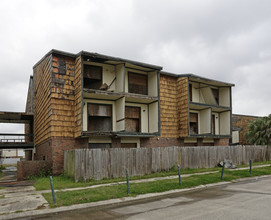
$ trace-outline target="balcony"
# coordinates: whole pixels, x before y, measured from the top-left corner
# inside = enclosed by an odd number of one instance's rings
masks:
[[[123,61],[113,59],[109,60],[94,59],[85,57],[83,63],[83,67],[82,71],[83,79],[82,87],[84,105],[83,110],[83,123],[82,136],[153,136],[158,134],[159,130],[159,68],[152,68],[150,65]],[[110,108],[107,115],[104,115],[105,111],[102,108]],[[93,128],[89,125],[95,125]]]
[[[33,134],[13,134],[1,133],[0,136],[0,149],[29,149],[34,148],[33,139]]]
[[[189,119],[189,136],[202,137],[219,137],[230,136],[231,134],[231,111],[227,111],[219,113],[215,112],[212,112],[212,108],[208,108],[203,110],[198,111],[194,110],[190,110]]]
[[[157,135],[159,131],[158,124],[159,126],[158,119],[159,121],[158,112],[158,101],[150,103],[134,103],[126,101],[126,97],[123,97],[116,100],[84,99],[83,118],[83,136],[91,136],[89,135],[104,136],[152,136]]]
[[[204,108],[200,106],[211,106],[217,110],[218,111],[222,111],[228,108],[231,108],[231,88],[229,87],[221,87],[223,88],[213,86],[203,85],[200,83],[196,83],[194,82],[189,84],[189,97],[190,105],[194,107],[197,105],[199,106],[198,108],[200,109]]]
[[[192,77],[193,78],[189,78],[189,136],[204,137],[227,137],[231,135],[231,87],[232,85],[225,83]]]

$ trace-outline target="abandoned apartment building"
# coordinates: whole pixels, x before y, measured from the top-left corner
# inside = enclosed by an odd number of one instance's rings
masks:
[[[231,88],[233,84],[226,83],[208,79],[191,74],[179,75],[161,71],[162,67],[115,57],[82,51],[78,55],[55,50],[50,50],[33,68],[33,74],[30,78],[26,108],[26,112],[34,114],[33,128],[26,126],[25,131],[29,133],[29,129],[33,129],[35,149],[33,153],[35,160],[53,160],[53,173],[57,174],[63,172],[63,151],[78,148],[126,148],[149,147],[184,146],[228,145],[231,137],[231,119],[232,113]]]

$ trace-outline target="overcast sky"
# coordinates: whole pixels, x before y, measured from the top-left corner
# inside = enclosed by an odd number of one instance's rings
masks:
[[[6,1],[0,0],[0,7],[0,63],[1,67],[0,106],[0,111],[24,111],[29,80],[33,65],[52,49],[56,49],[74,53],[78,53],[82,50],[120,57],[162,66],[164,71],[175,73],[193,73],[205,77],[235,84],[232,95],[233,103],[233,113],[263,116],[271,113],[271,104],[270,100],[271,90],[271,0],[155,0],[55,0],[20,0]]]

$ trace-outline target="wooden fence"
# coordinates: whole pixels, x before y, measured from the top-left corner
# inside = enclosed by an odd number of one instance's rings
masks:
[[[122,148],[100,149],[80,149],[65,151],[64,156],[64,169],[66,173],[77,181],[82,180],[87,180],[92,178],[98,180],[104,178],[110,178],[125,177],[127,167],[130,176],[139,176],[161,171],[167,171],[171,168],[180,164],[181,168],[211,168],[216,166],[221,161],[225,159],[231,159],[235,165],[247,164],[251,158],[254,162],[270,160],[271,158],[271,146],[212,146],[208,147],[204,147],[180,147],[148,148]]]

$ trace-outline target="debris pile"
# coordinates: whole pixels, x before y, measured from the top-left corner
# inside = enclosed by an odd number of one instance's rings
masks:
[[[225,163],[224,167],[227,168],[232,169],[236,169],[237,167],[237,166],[233,164],[232,160],[226,160],[225,158],[225,160],[218,163],[218,164],[219,167],[223,167],[223,163]]]

